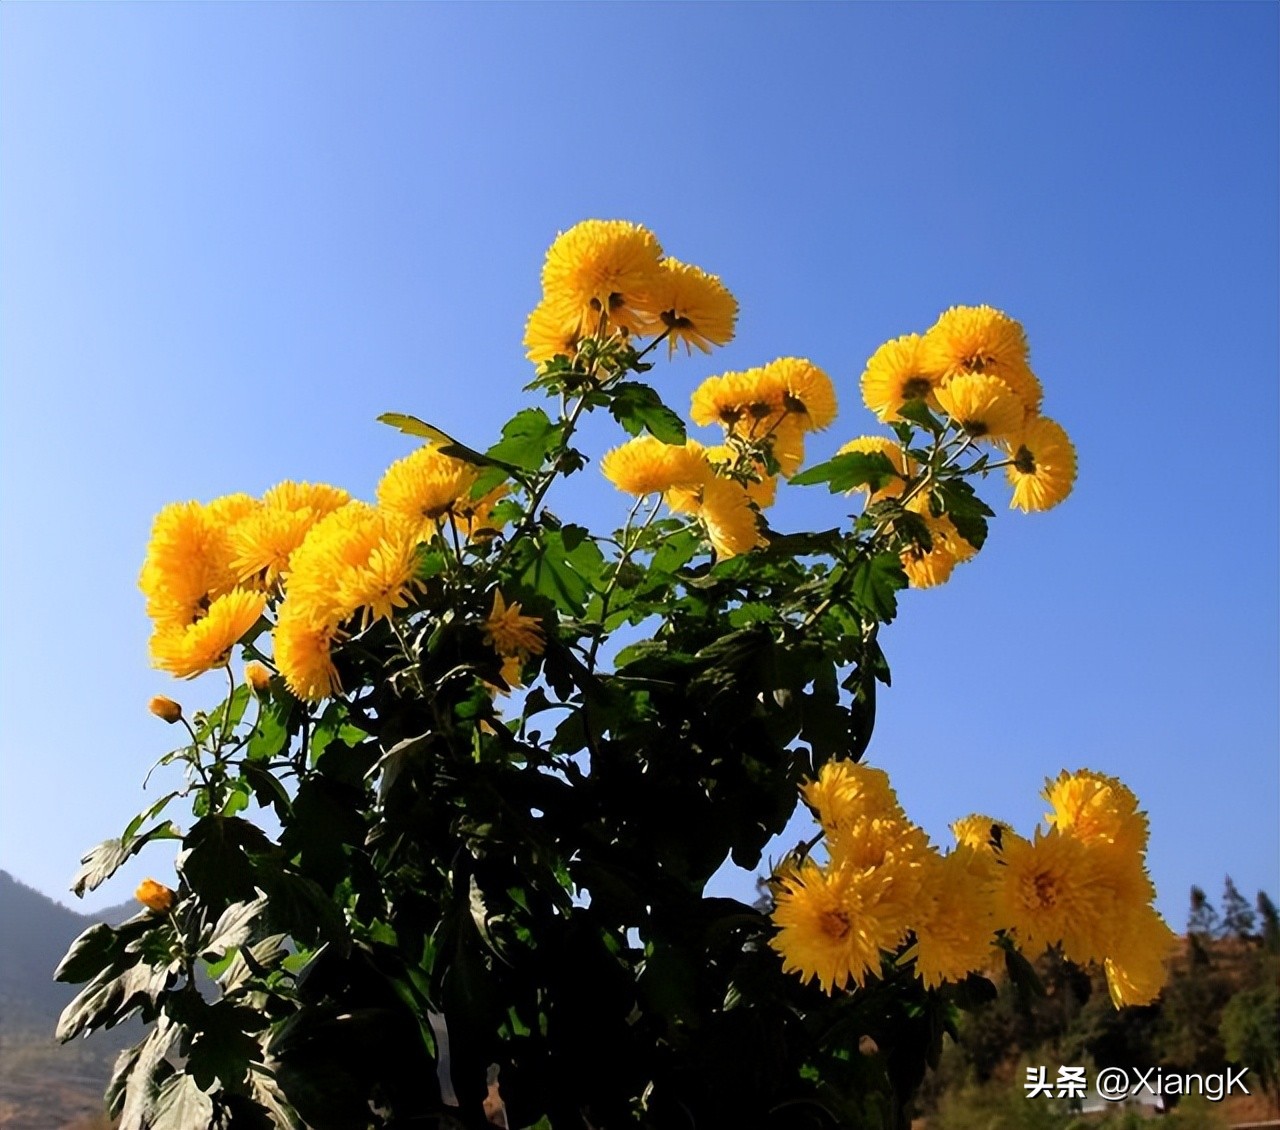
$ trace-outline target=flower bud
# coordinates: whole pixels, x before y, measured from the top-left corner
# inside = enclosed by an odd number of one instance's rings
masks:
[[[158,695],[151,698],[148,708],[152,714],[171,724],[178,722],[182,717],[182,708],[179,703],[163,695]]]
[[[261,662],[251,661],[244,667],[244,677],[246,682],[255,693],[263,693],[268,689],[271,678],[271,673]]]
[[[148,878],[141,883],[134,894],[137,900],[153,912],[163,913],[169,910],[174,901],[175,893],[172,889],[152,879]]]

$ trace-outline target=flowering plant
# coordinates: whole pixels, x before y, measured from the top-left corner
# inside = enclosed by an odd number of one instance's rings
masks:
[[[1002,469],[1019,510],[1048,509],[1071,491],[1075,454],[1062,428],[1044,415],[1021,326],[991,307],[953,307],[926,333],[889,340],[868,361],[860,391],[887,431],[851,440],[832,460],[802,471],[806,436],[836,420],[836,386],[817,365],[795,356],[707,379],[692,396],[691,420],[721,429],[720,444],[702,445],[645,378],[662,348],[708,351],[733,337],[738,304],[717,277],[663,255],[654,234],[631,223],[586,221],[555,239],[525,337],[537,392],[555,408],[523,407],[483,452],[410,415],[381,419],[427,442],[388,469],[371,504],[332,486],[285,482],[264,494],[171,505],[156,518],[142,573],[156,665],[182,679],[222,670],[228,697],[190,718],[173,698],[153,699],[153,714],[184,729],[184,743],[160,760],[185,768],[184,781],[86,857],[74,889],[93,889],[151,841],[177,840],[176,888],[149,879],[137,892],[144,911],[119,927],[96,925],[74,943],[56,976],[87,985],[60,1020],[62,1040],[141,1014],[149,1030],[119,1061],[107,1100],[122,1127],[481,1125],[494,1065],[511,1126],[898,1125],[957,1008],[991,994],[997,967],[1031,980],[1027,957],[1056,944],[1074,959],[1104,961],[1117,1005],[1156,994],[1170,932],[1150,908],[1145,819],[1125,786],[1096,772],[1063,773],[1048,786],[1049,828],[1028,841],[997,819],[966,817],[944,854],[904,814],[883,771],[862,765],[888,666],[878,638],[904,588],[937,585],[982,549],[992,513],[972,485]],[[589,461],[573,444],[584,414],[604,410],[631,436],[599,460],[602,472],[632,503],[621,528],[602,536],[547,509],[551,489]],[[803,796],[821,830],[776,865],[765,906],[704,893],[725,860],[754,869]],[[824,531],[780,532],[764,516],[785,483],[824,486],[855,512]],[[165,810],[185,797],[192,821],[181,830]]]

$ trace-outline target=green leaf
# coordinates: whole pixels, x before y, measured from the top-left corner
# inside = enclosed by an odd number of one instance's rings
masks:
[[[64,1043],[86,1030],[113,1026],[145,1002],[153,1003],[166,988],[176,966],[155,966],[141,963],[119,972],[112,966],[96,976],[62,1011],[55,1030],[55,1038]]]
[[[175,825],[167,821],[154,827],[147,832],[128,841],[112,839],[103,842],[82,857],[82,867],[74,878],[70,890],[79,897],[95,889],[108,879],[132,856],[153,839],[180,839],[180,833]]]
[[[266,899],[261,897],[251,901],[234,903],[227,907],[215,925],[209,939],[202,948],[201,956],[206,960],[214,960],[223,956],[228,949],[243,945],[253,933],[255,923],[266,905]]]
[[[971,485],[960,478],[942,482],[937,488],[936,493],[945,513],[949,516],[961,537],[976,549],[981,549],[988,534],[987,518],[994,516],[993,511],[979,498]]]
[[[876,491],[899,477],[888,457],[878,452],[867,453],[855,451],[836,456],[830,460],[797,474],[789,481],[794,485],[808,485],[826,482],[831,493],[845,493],[859,486],[867,486]]]
[[[945,425],[928,408],[924,400],[918,399],[911,399],[904,402],[898,410],[898,416],[920,426],[937,436],[945,430]]]
[[[535,472],[543,467],[549,455],[560,443],[563,430],[561,425],[552,421],[542,409],[530,408],[518,412],[503,428],[501,441],[489,449],[489,458],[495,461],[504,461],[525,472]]]
[[[687,438],[684,422],[675,412],[666,406],[653,388],[640,382],[624,381],[613,387],[609,406],[610,413],[633,437],[645,430],[663,442],[674,445],[683,445]]]
[[[907,586],[907,579],[898,556],[892,553],[882,553],[868,559],[860,559],[852,568],[851,592],[854,599],[861,608],[875,616],[880,621],[888,623],[896,616],[897,607],[895,592]]]
[[[160,1086],[155,1099],[149,1124],[151,1130],[191,1130],[196,1127],[208,1126],[212,1120],[214,1111],[211,1097],[200,1090],[192,1076],[183,1073],[170,1076]]]
[[[595,588],[604,565],[604,558],[594,540],[578,540],[573,550],[566,545],[565,530],[544,530],[540,536],[536,554],[522,576],[523,583],[554,602],[560,609],[575,615],[583,615],[588,594]],[[572,533],[569,540],[575,540]]]
[[[427,439],[436,444],[443,454],[480,466],[505,466],[496,460],[473,449],[450,436],[440,429],[411,415],[396,413],[385,413],[377,417],[377,421],[388,425],[406,434]]]

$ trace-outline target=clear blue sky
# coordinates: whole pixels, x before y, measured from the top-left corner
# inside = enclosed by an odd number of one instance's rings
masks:
[[[1152,814],[1151,864],[1164,912],[1180,927],[1192,882],[1217,895],[1228,871],[1247,894],[1279,888],[1277,710],[1277,6],[1273,4],[710,5],[5,5],[0,8],[0,469],[0,866],[49,893],[63,894],[82,850],[119,830],[145,799],[140,781],[173,734],[144,711],[152,693],[209,706],[221,688],[214,677],[187,686],[149,669],[137,573],[153,512],[168,501],[263,489],[286,477],[335,481],[364,496],[410,442],[372,421],[382,410],[412,411],[483,447],[521,400],[523,318],[537,300],[540,258],[556,232],[586,217],[634,219],[653,227],[669,252],[720,274],[742,302],[739,339],[712,359],[684,359],[653,374],[678,408],[705,375],[794,353],[811,357],[837,380],[843,416],[810,450],[820,456],[873,425],[856,392],[863,361],[884,338],[925,327],[951,303],[994,303],[1025,322],[1047,406],[1077,441],[1082,475],[1074,497],[1047,515],[1005,514],[1003,484],[990,484],[1001,515],[983,555],[940,590],[909,594],[884,640],[895,673],[869,757],[892,773],[909,812],[940,840],[950,819],[980,809],[1030,829],[1045,807],[1036,795],[1046,775],[1087,765],[1129,781]],[[590,470],[563,486],[552,507],[602,526],[620,520],[622,500]],[[802,491],[777,523],[829,522],[842,511],[827,494]],[[123,901],[142,873],[173,874],[163,846],[86,905]],[[596,454],[617,439],[604,425],[587,436]]]

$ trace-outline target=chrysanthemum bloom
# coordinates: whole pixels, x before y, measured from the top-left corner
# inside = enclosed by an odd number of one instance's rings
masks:
[[[869,359],[860,381],[862,396],[867,407],[883,422],[896,419],[902,406],[909,401],[932,402],[932,393],[941,379],[925,371],[921,352],[922,336],[917,334],[909,334],[888,341],[881,345]]]
[[[273,635],[275,661],[290,691],[303,701],[316,702],[341,691],[339,677],[333,662],[332,649],[340,637],[335,624],[314,621],[291,606],[291,599],[285,599]]]
[[[581,337],[581,316],[558,306],[554,306],[542,301],[530,314],[526,323],[523,342],[526,348],[526,356],[531,362],[540,363],[562,356],[571,359],[575,357]]]
[[[608,327],[631,333],[647,332],[654,325],[645,307],[658,276],[662,251],[654,234],[644,228],[630,222],[587,220],[559,235],[548,251],[542,274],[543,302],[566,321],[577,317],[585,335],[595,333],[606,315]]]
[[[1118,779],[1087,770],[1070,773],[1064,770],[1056,779],[1047,781],[1042,794],[1052,807],[1045,820],[1064,834],[1075,836],[1089,843],[1113,845],[1138,858],[1146,850],[1148,837],[1148,820],[1146,814],[1138,809],[1138,800],[1134,793]]]
[[[167,696],[158,695],[151,698],[148,705],[149,712],[169,724],[174,724],[181,720],[183,714],[181,705]]]
[[[262,505],[267,508],[296,511],[309,510],[317,519],[333,512],[351,501],[350,494],[345,489],[326,484],[286,480],[269,489],[262,497]]]
[[[257,661],[251,661],[245,665],[244,672],[245,683],[257,694],[262,694],[268,690],[271,678],[271,673],[265,665]]]
[[[256,623],[264,610],[266,598],[260,593],[236,589],[213,600],[206,614],[187,627],[165,627],[153,634],[150,644],[153,665],[178,677],[192,678],[217,667],[225,666],[229,661],[232,648]]]
[[[233,555],[232,568],[242,584],[270,590],[288,571],[291,557],[319,517],[306,508],[295,510],[263,507],[236,524],[232,532]]]
[[[717,277],[668,256],[661,261],[659,270],[652,283],[648,303],[661,327],[668,332],[669,354],[674,352],[677,344],[683,342],[689,354],[695,346],[705,353],[732,340],[738,309],[737,301]]]
[[[470,541],[479,541],[491,538],[500,532],[501,523],[496,523],[493,515],[494,507],[509,491],[507,484],[501,484],[477,498],[467,497],[458,501],[453,507],[448,519],[461,536]]]
[[[920,361],[925,370],[943,385],[961,374],[986,374],[1002,379],[1029,413],[1038,413],[1043,394],[1040,384],[1028,365],[1028,350],[1024,330],[1018,322],[991,306],[955,306],[944,312],[926,334],[921,344]]]
[[[994,937],[993,878],[988,858],[973,849],[961,845],[944,857],[932,856],[925,868],[925,877],[914,927],[916,937],[915,956],[917,972],[927,988],[936,988],[944,981],[960,981],[971,972],[981,971],[989,965]]]
[[[885,455],[898,477],[888,480],[882,487],[873,491],[866,485],[857,486],[850,493],[868,493],[868,505],[888,498],[900,497],[905,489],[907,479],[916,475],[918,471],[916,461],[904,456],[902,448],[896,441],[880,436],[860,436],[838,448],[837,455],[856,453]]]
[[[1033,417],[1026,420],[1023,428],[1004,445],[1010,454],[1012,462],[1006,469],[1006,474],[1014,489],[1010,506],[1027,512],[1047,510],[1064,500],[1071,492],[1076,476],[1076,457],[1075,450],[1064,429],[1048,417]]]
[[[850,828],[857,821],[866,818],[906,819],[886,771],[842,758],[835,758],[820,767],[817,779],[805,781],[801,786],[802,797],[824,830],[829,842],[839,838],[841,830]]]
[[[247,495],[231,495],[206,505],[195,502],[175,503],[164,507],[155,518],[138,584],[147,600],[147,611],[158,630],[183,628],[204,614],[212,601],[236,588],[237,577],[232,565],[233,552],[230,529],[259,505]]]
[[[1105,958],[1105,969],[1110,995],[1116,1008],[1152,1003],[1158,995],[1168,978],[1168,963],[1177,949],[1177,938],[1156,911],[1151,906],[1142,906],[1128,914],[1113,954]]]
[[[708,466],[700,451],[687,445],[670,445],[648,434],[636,437],[607,453],[600,462],[601,471],[619,490],[642,497],[654,493],[664,493],[675,488],[691,489],[699,485],[708,475]]]
[[[1022,401],[1015,395],[1003,379],[985,374],[965,374],[953,378],[935,394],[939,406],[970,438],[995,440],[1013,434],[1022,428],[1025,412]]]
[[[391,465],[377,486],[378,503],[383,510],[408,522],[419,540],[429,540],[439,526],[443,518],[466,501],[479,473],[475,465],[446,455],[433,445],[426,445]]]
[[[1020,947],[1032,956],[1060,942],[1067,956],[1078,963],[1102,959],[1115,932],[1117,908],[1113,889],[1102,880],[1097,856],[1087,845],[1054,829],[1045,835],[1038,831],[1034,842],[1016,839],[1003,843],[1000,854],[1002,865],[996,896],[997,925],[1015,931]]]
[[[837,401],[833,384],[825,372],[806,359],[785,356],[767,364],[760,369],[758,379],[770,402],[780,401],[786,414],[798,421],[804,431],[821,430],[830,425],[837,415]]]
[[[900,558],[910,586],[914,588],[934,587],[948,581],[957,564],[970,560],[978,552],[961,537],[950,518],[945,515],[935,516],[927,512],[927,502],[922,498],[913,499],[908,508],[920,512],[930,535],[931,545],[928,551],[918,544],[901,551]]]
[[[956,821],[950,826],[958,846],[963,846],[993,856],[1006,838],[1017,836],[1011,826],[1004,822],[981,814],[972,814]]]
[[[500,591],[495,589],[492,610],[483,627],[485,641],[502,657],[540,655],[546,646],[541,622],[538,618],[522,615],[520,602],[506,603]]]
[[[770,941],[770,946],[782,955],[784,971],[798,973],[804,983],[816,978],[823,991],[829,994],[848,985],[851,980],[861,987],[869,973],[878,973],[885,932],[874,912],[876,879],[850,872],[828,871],[807,859],[798,866],[785,866],[775,881],[777,891],[772,919],[779,931]]]
[[[740,372],[729,372],[705,379],[692,394],[690,419],[700,425],[720,424],[727,432],[749,439],[763,436],[770,432],[784,415],[783,388],[776,380],[766,379],[762,367]]]
[[[406,607],[421,584],[417,577],[418,559],[418,540],[415,529],[408,523],[390,515],[379,515],[383,518],[381,535],[362,564],[349,567],[340,573],[337,594],[340,607],[361,611],[361,629],[367,628],[375,619],[390,619],[394,609]]]
[[[712,475],[701,488],[701,504],[697,514],[705,527],[708,538],[717,557],[723,560],[749,551],[765,543],[760,533],[757,513],[750,504],[750,496],[742,483]]]
[[[166,913],[171,907],[175,897],[175,892],[166,886],[148,877],[139,885],[135,893],[135,898],[148,909],[156,913]]]

